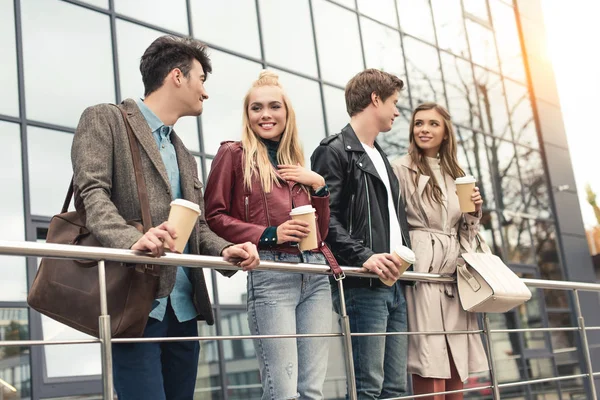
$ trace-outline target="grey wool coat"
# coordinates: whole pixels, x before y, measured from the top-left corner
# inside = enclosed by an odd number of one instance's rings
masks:
[[[431,177],[422,175],[415,186],[417,170],[412,164],[410,157],[406,155],[392,163],[393,169],[399,180],[402,193],[406,201],[407,213],[412,248],[416,255],[415,272],[440,274],[455,274],[457,261],[461,253],[459,238],[463,237],[472,243],[479,228],[479,218],[461,213],[454,181],[450,176],[445,176],[448,198],[447,211],[441,204],[429,201],[424,188]],[[461,380],[466,380],[469,374],[488,370],[487,359],[479,333],[469,335],[409,335],[408,354],[408,372],[422,377],[447,379],[451,377],[448,344]],[[455,284],[444,284],[419,282],[413,287],[406,287],[406,294],[409,331],[416,332],[478,330],[476,314],[468,313],[462,309]],[[442,226],[441,212],[447,212],[447,222],[445,227]]]
[[[74,176],[75,205],[78,211],[85,216],[86,226],[105,247],[128,249],[143,235],[125,221],[141,221],[141,213],[130,147],[122,114],[115,106],[107,104],[100,104],[86,109],[82,115],[74,136],[71,153]],[[119,107],[124,109],[139,146],[143,173],[147,187],[152,225],[156,226],[167,220],[172,199],[170,183],[157,145],[147,122],[133,99],[126,99]],[[181,189],[183,198],[201,205],[201,215],[190,237],[189,248],[191,254],[219,256],[224,248],[232,244],[217,236],[209,228],[204,217],[204,205],[201,182],[198,177],[196,160],[173,131],[170,138],[175,148],[180,174]],[[199,314],[198,318],[213,324],[214,319],[202,269],[194,268],[191,272],[194,295],[193,302]],[[170,294],[175,284],[177,266],[162,266],[160,271],[159,286],[156,298],[164,297]]]

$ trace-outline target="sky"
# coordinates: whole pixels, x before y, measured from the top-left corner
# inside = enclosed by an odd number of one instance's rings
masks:
[[[554,69],[574,172],[585,226],[589,228],[597,224],[592,208],[586,201],[585,185],[589,183],[598,196],[598,204],[600,201],[600,58],[597,54],[600,46],[600,0],[542,0],[542,4],[546,28],[548,53]]]

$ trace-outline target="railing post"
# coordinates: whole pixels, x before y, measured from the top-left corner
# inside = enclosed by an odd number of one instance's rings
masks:
[[[346,308],[344,291],[342,279],[338,279],[338,286],[340,305],[340,312],[341,326],[343,334],[343,342],[344,348],[348,396],[349,400],[357,400],[356,382],[354,368],[352,349],[351,334],[349,318],[346,312]]]
[[[490,375],[492,382],[493,400],[500,400],[500,393],[496,371],[495,359],[493,353],[491,337],[491,330],[489,318],[486,312],[483,319],[484,325],[484,330],[486,338],[486,341],[488,352],[490,371]]]
[[[584,356],[587,370],[589,387],[592,397],[590,399],[597,400],[594,378],[593,374],[593,370],[587,337],[584,318],[582,314],[580,303],[578,290],[576,288],[574,291],[574,297],[578,321],[578,325],[581,338],[582,347],[582,351]]]
[[[101,344],[102,374],[104,400],[113,400],[113,379],[112,358],[111,335],[111,326],[110,315],[108,314],[106,285],[105,268],[105,264],[104,260],[99,260],[98,263],[99,285],[100,295],[100,308],[101,314],[99,317],[99,337]]]

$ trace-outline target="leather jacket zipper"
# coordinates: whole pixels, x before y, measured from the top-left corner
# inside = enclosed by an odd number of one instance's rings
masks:
[[[351,197],[350,205],[349,228],[349,234],[352,235],[353,231],[353,220],[355,196],[355,194],[354,193]]]
[[[265,192],[263,191],[265,190],[261,190],[262,195],[264,203],[266,217],[268,226],[272,226],[270,220],[268,209],[268,206]]]
[[[368,218],[369,234],[369,238],[370,248],[373,249],[373,244],[372,237],[373,239],[372,228],[371,212],[370,203],[370,199],[368,190],[369,190],[368,186],[367,177],[366,175],[362,175],[364,176],[365,187],[367,200]]]
[[[248,222],[249,220],[249,200],[248,196],[246,196],[244,197],[245,215],[245,221]]]

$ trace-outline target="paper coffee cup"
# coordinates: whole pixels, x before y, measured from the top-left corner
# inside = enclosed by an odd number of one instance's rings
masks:
[[[302,239],[299,243],[299,248],[301,251],[312,250],[318,247],[317,235],[316,226],[316,218],[315,214],[316,210],[310,205],[304,205],[306,206],[295,207],[290,213],[290,217],[294,220],[298,220],[303,221],[308,223],[310,232],[307,237]]]
[[[475,204],[471,198],[476,181],[473,176],[468,175],[466,176],[457,178],[455,181],[456,189],[459,201],[460,208],[462,213],[476,212]]]
[[[394,252],[401,260],[401,265],[399,270],[401,276],[411,265],[415,263],[416,259],[415,253],[409,248],[405,246],[401,245],[395,248]],[[395,279],[385,280],[380,278],[381,281],[388,286],[392,286],[396,281]]]
[[[174,241],[175,243],[175,252],[183,253],[192,231],[200,214],[200,209],[198,204],[182,199],[176,199],[169,204],[171,205],[168,222],[176,231],[177,237]],[[165,247],[167,246],[165,242]]]

